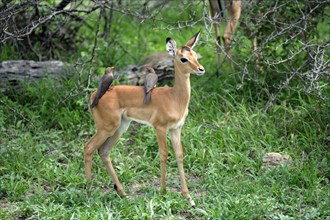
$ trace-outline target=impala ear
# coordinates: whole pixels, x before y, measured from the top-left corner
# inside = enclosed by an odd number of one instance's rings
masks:
[[[176,54],[176,43],[173,39],[169,38],[167,38],[166,41],[166,49],[169,53],[171,56],[175,56]]]
[[[190,47],[192,50],[193,48],[197,43],[199,39],[200,33],[200,31],[194,35],[186,44],[186,46]]]

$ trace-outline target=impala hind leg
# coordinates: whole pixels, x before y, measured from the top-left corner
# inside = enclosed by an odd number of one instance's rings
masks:
[[[120,196],[125,196],[126,194],[117,176],[112,164],[111,159],[109,155],[110,151],[112,148],[118,141],[122,135],[127,129],[130,123],[130,121],[122,120],[121,126],[119,127],[113,136],[109,137],[106,141],[98,150],[99,155],[101,158],[110,176],[115,188],[117,192]]]
[[[216,46],[217,60],[217,64],[216,69],[217,67],[216,71],[217,75],[220,75],[221,61],[221,47],[220,32],[220,28],[219,23],[214,23],[214,25],[216,33]]]
[[[232,2],[228,9],[229,9],[230,18],[225,29],[223,38],[226,51],[230,57],[230,52],[232,41],[233,36],[239,19],[241,14],[241,1],[232,1]]]
[[[177,128],[177,129],[170,130],[171,139],[173,147],[175,152],[176,158],[178,165],[179,174],[181,183],[182,191],[183,196],[188,199],[189,204],[194,208],[195,206],[195,204],[190,195],[185,178],[183,163],[183,151],[181,141],[181,128]]]
[[[156,129],[157,142],[158,142],[160,158],[161,174],[161,192],[166,192],[166,164],[168,157],[168,149],[166,141],[167,141],[166,134],[166,129]]]
[[[93,154],[97,148],[98,148],[106,141],[109,136],[109,133],[104,131],[100,132],[98,132],[85,144],[84,149],[84,153],[85,169],[87,181],[92,179],[92,160]]]

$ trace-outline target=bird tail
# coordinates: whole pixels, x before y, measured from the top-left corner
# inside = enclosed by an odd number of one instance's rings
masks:
[[[94,108],[98,103],[100,98],[100,95],[98,90],[97,92],[91,105],[90,104],[90,109]]]
[[[149,104],[151,100],[151,92],[149,92],[145,94],[144,100],[144,104]]]

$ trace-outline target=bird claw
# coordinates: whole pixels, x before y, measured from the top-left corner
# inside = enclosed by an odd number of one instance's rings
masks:
[[[110,91],[114,88],[112,87],[110,87],[106,90],[109,91]]]

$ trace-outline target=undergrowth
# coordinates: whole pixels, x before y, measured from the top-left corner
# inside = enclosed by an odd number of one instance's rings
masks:
[[[93,159],[93,181],[87,182],[85,178],[83,151],[84,145],[96,131],[87,106],[88,95],[97,87],[99,70],[107,66],[123,67],[129,64],[140,62],[142,58],[155,51],[164,51],[166,36],[173,37],[181,46],[200,26],[179,31],[158,29],[157,23],[150,24],[153,30],[145,31],[143,24],[138,24],[136,32],[128,32],[134,22],[121,17],[113,27],[113,34],[125,32],[123,36],[110,43],[100,38],[93,63],[91,86],[87,88],[88,69],[70,73],[71,78],[58,80],[46,78],[36,83],[26,84],[23,89],[6,95],[0,94],[0,219],[261,219],[330,219],[329,188],[330,103],[297,91],[282,91],[280,99],[265,111],[268,97],[261,84],[273,72],[255,73],[260,79],[260,85],[253,82],[241,82],[239,70],[226,62],[216,76],[214,51],[207,41],[202,38],[196,51],[202,55],[200,62],[206,69],[206,75],[198,77],[191,76],[192,94],[188,116],[182,131],[182,141],[184,149],[184,165],[188,186],[197,208],[192,210],[181,194],[177,166],[174,153],[169,142],[169,156],[167,166],[167,194],[159,193],[160,179],[160,161],[157,142],[152,128],[133,123],[110,153],[114,167],[129,197],[121,198],[116,194],[107,171],[96,153]],[[274,151],[292,156],[293,162],[264,172],[261,168],[263,154]],[[83,62],[90,59],[93,39],[90,32],[82,30],[81,36],[89,40],[82,43],[73,63]],[[8,47],[2,54],[4,59],[16,58]],[[330,98],[330,90],[323,86],[325,97]],[[233,47],[233,58],[242,56]],[[85,21],[93,25],[95,16]],[[256,69],[253,63],[248,67],[251,71]],[[117,48],[126,48],[125,52]]]
[[[214,92],[205,91],[199,85],[205,83],[203,77],[192,76],[192,97],[190,105],[190,112],[183,129],[184,161],[188,185],[197,205],[197,209],[191,209],[181,195],[177,167],[173,151],[170,146],[167,169],[168,173],[168,192],[164,195],[159,192],[159,154],[155,136],[151,128],[133,123],[127,132],[111,152],[111,156],[118,175],[129,196],[123,199],[116,195],[109,177],[98,155],[94,155],[93,166],[94,178],[92,182],[86,182],[84,174],[83,145],[93,134],[94,127],[85,103],[86,98],[83,92],[70,97],[75,80],[59,83],[55,81],[45,81],[28,87],[25,92],[14,97],[4,97],[9,106],[1,106],[0,191],[0,219],[17,219],[21,218],[38,219],[167,219],[325,219],[329,217],[329,118],[328,114],[329,104],[320,101],[300,98],[273,106],[268,112],[263,112],[263,102],[252,103],[237,91],[217,77],[213,78]],[[290,155],[293,159],[293,163],[287,166],[279,167],[264,173],[261,168],[261,157],[268,152],[277,152]]]

